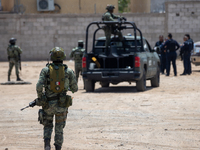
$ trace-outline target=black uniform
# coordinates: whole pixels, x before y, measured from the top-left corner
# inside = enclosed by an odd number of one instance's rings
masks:
[[[177,76],[176,61],[177,56],[176,49],[177,51],[180,47],[178,43],[176,43],[178,42],[172,39],[169,39],[171,40],[167,40],[164,44],[161,45],[161,49],[162,49],[166,46],[167,46],[166,51],[167,49],[166,56],[166,66],[167,74],[165,75],[169,76],[170,72],[170,63],[172,62],[173,67],[174,71],[174,75]]]
[[[184,71],[182,75],[190,74],[189,73],[189,64],[188,66],[190,59],[190,43],[187,41],[185,41],[183,45],[182,47],[181,45],[181,49],[180,54],[183,61],[184,69]]]
[[[189,59],[188,63],[189,61],[188,65],[189,69],[187,70],[189,70],[188,74],[191,74],[192,72],[191,63],[190,56],[191,58],[191,53],[194,48],[194,43],[192,39],[190,39],[188,40],[189,44],[189,47],[190,51],[189,55]]]
[[[158,57],[160,57],[161,67],[160,65],[161,72],[163,75],[166,68],[166,52],[163,51],[166,49],[162,48],[161,47],[161,51],[159,53],[157,52],[160,56]],[[164,43],[160,41],[159,41],[157,43],[156,41],[155,47],[159,47]]]
[[[188,39],[190,40],[185,41],[182,47],[181,46],[181,50],[180,54],[183,60],[184,67],[184,71],[182,75],[186,75],[186,74],[190,75],[192,72],[191,67],[191,63],[190,59],[191,55],[191,51],[193,50],[193,46],[194,44],[192,39]]]

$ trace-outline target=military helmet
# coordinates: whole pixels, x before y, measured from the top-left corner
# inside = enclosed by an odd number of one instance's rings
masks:
[[[84,41],[83,40],[79,40],[78,43],[79,44],[84,44]]]
[[[79,40],[78,43],[78,47],[84,48],[82,47],[84,47],[84,43],[83,40]]]
[[[50,56],[52,61],[63,61],[65,59],[66,55],[64,52],[63,48],[59,47],[57,47],[53,48],[50,52]]]
[[[108,4],[106,8],[108,11],[115,9],[115,6],[110,4]]]
[[[11,44],[15,44],[17,40],[18,39],[16,39],[12,37],[11,39],[10,37],[9,43]]]

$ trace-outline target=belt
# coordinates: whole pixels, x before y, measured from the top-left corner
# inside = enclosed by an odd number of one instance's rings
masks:
[[[48,102],[49,101],[56,100],[60,98],[60,96],[55,96],[53,97],[47,97]]]

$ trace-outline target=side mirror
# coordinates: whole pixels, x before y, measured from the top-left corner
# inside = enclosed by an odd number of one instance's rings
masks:
[[[145,49],[143,50],[148,51],[147,45],[145,43],[144,48]]]
[[[159,46],[155,46],[157,47],[153,47],[155,48],[151,51],[154,52],[160,53],[161,50]]]

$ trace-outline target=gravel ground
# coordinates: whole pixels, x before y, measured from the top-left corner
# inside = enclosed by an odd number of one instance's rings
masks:
[[[200,67],[192,66],[194,73],[190,76],[180,76],[174,77],[172,73],[170,77],[161,76],[161,83],[159,88],[151,88],[149,80],[147,83],[147,91],[143,92],[136,92],[135,83],[130,85],[127,83],[122,83],[118,85],[112,85],[108,88],[101,88],[98,82],[96,84],[96,89],[94,93],[86,93],[83,89],[83,82],[79,78],[79,91],[74,94],[68,93],[74,97],[73,106],[69,108],[69,112],[66,126],[64,130],[64,138],[63,149],[66,150],[137,150],[200,150],[200,94],[199,90],[200,80]],[[38,123],[37,116],[39,107],[30,108],[20,112],[21,108],[26,106],[31,101],[35,99],[37,94],[35,88],[41,69],[45,66],[46,62],[42,61],[40,62],[22,62],[22,67],[21,78],[32,83],[31,85],[0,85],[0,94],[1,98],[0,113],[0,149],[4,150],[8,147],[8,150],[28,150],[43,149],[43,126]],[[7,79],[8,62],[0,62],[1,75],[0,82],[5,82]],[[177,61],[178,74],[182,74],[183,69],[182,61]],[[73,61],[66,61],[69,67],[73,69]],[[11,78],[13,81],[16,79],[14,70],[13,69]],[[51,143],[53,150],[53,137]]]

